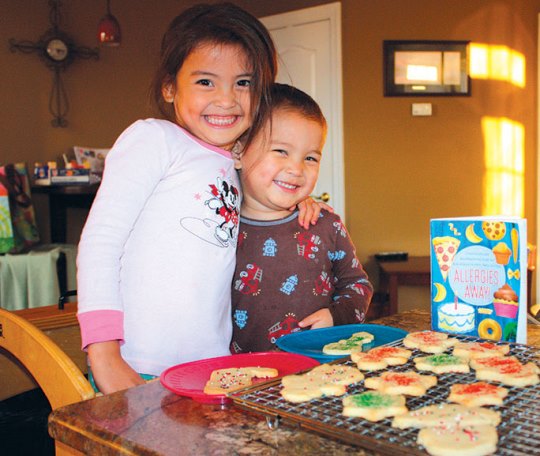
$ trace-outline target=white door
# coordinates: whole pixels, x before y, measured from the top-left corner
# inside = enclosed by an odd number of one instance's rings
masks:
[[[328,123],[328,135],[323,154],[319,179],[313,195],[319,197],[325,194],[329,195],[328,203],[345,220],[343,154],[342,97],[341,45],[341,3],[332,3],[324,5],[261,18],[261,20],[269,30],[276,45],[279,56],[278,82],[289,84],[299,88],[309,94],[319,103]]]

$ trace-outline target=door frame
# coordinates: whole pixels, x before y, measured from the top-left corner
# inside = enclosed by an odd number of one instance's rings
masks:
[[[536,158],[536,243],[537,247],[536,252],[536,265],[540,265],[540,248],[538,248],[538,244],[540,241],[540,212],[538,209],[538,203],[540,200],[540,122],[540,12],[538,15],[538,30],[536,48],[537,57],[536,64],[536,88],[537,86],[536,95],[536,151],[537,149]],[[536,303],[538,300],[537,296],[540,289],[540,274],[536,273],[536,289],[534,294],[533,292],[533,303]]]

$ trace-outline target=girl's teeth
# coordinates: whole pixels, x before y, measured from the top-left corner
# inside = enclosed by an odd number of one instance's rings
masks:
[[[206,116],[207,121],[211,124],[220,126],[224,126],[233,124],[236,119],[236,117],[235,116],[229,117],[224,117]]]

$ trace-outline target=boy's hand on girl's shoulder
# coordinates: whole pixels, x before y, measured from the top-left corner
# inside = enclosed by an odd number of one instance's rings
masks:
[[[321,210],[324,209],[330,212],[334,212],[333,208],[322,202],[316,202],[313,198],[309,197],[288,210],[293,211],[298,207],[299,213],[298,220],[301,227],[308,229],[310,225],[315,225],[319,217]]]
[[[299,327],[304,328],[315,329],[329,327],[333,326],[333,318],[328,308],[323,308],[309,315],[301,321],[299,323]]]

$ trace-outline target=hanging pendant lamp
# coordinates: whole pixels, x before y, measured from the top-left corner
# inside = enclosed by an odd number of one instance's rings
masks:
[[[107,0],[107,14],[103,17],[99,23],[98,28],[98,39],[99,43],[105,46],[119,46],[121,41],[121,31],[120,26],[116,18],[111,14],[110,9],[110,0]]]

